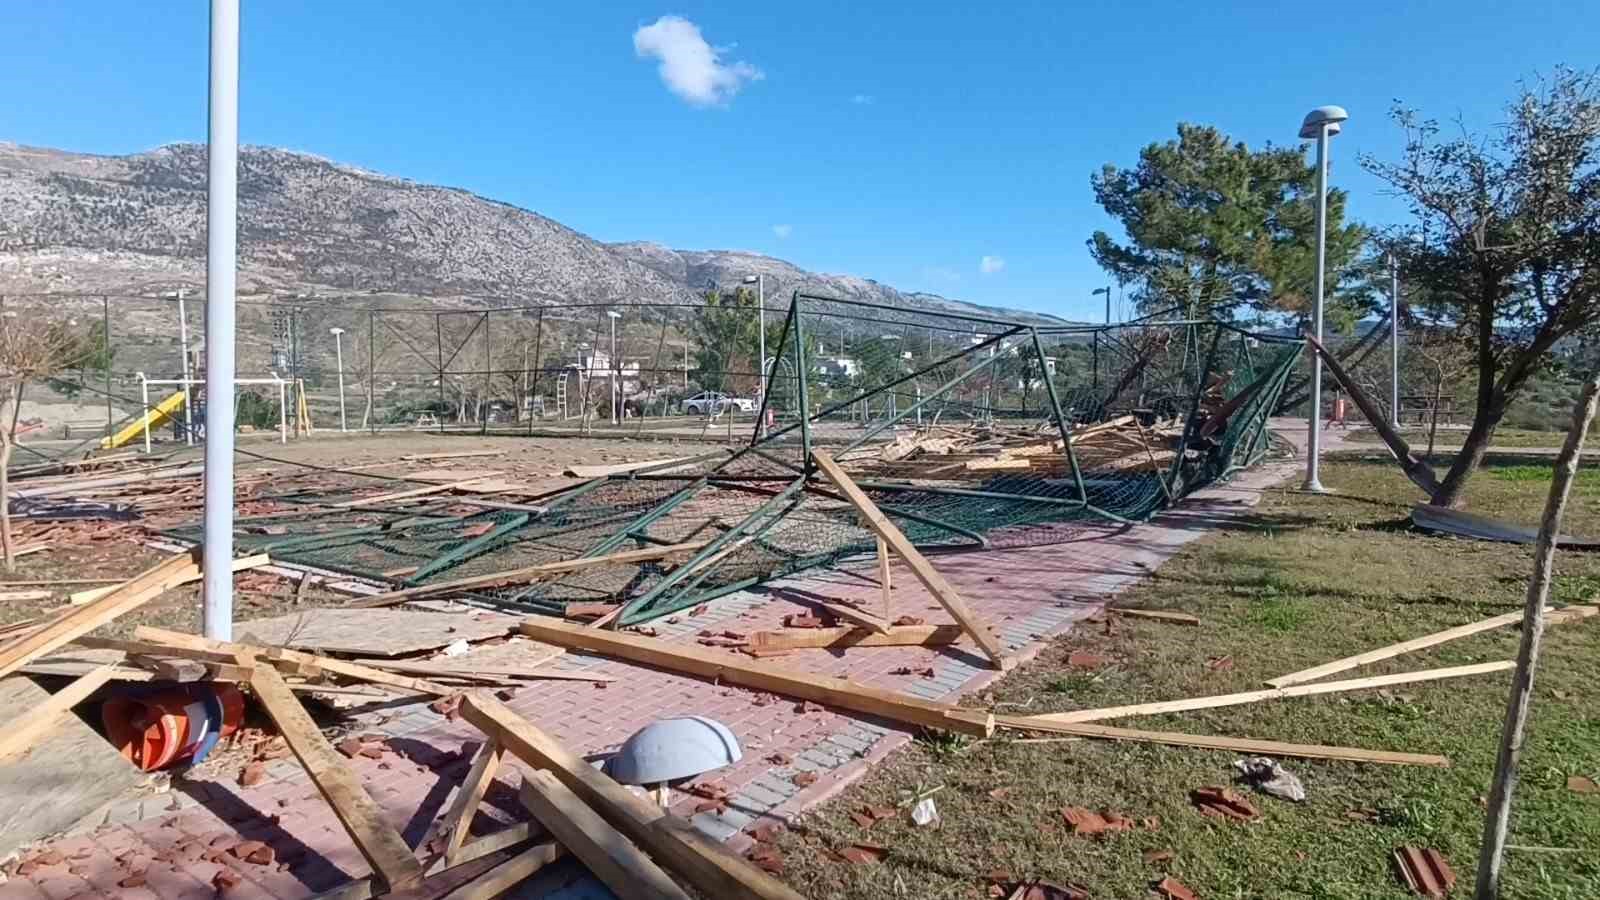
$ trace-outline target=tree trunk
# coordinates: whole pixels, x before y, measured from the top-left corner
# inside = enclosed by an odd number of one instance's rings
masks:
[[[1512,796],[1533,692],[1533,681],[1545,627],[1544,609],[1549,596],[1558,535],[1584,440],[1600,399],[1600,374],[1590,377],[1575,408],[1571,427],[1553,468],[1553,476],[1539,532],[1533,572],[1526,593],[1521,642],[1491,788],[1477,874],[1475,900],[1494,900],[1498,895],[1498,881],[1507,837]]]
[[[1495,392],[1490,398],[1487,405],[1481,405],[1477,411],[1462,447],[1458,452],[1444,479],[1431,499],[1434,505],[1455,508],[1461,504],[1466,483],[1471,475],[1481,464],[1493,436],[1506,411],[1507,401],[1505,395]]]
[[[1443,383],[1444,377],[1442,371],[1437,377],[1432,399],[1428,443],[1428,447],[1425,457],[1426,461],[1432,463],[1436,445],[1436,436],[1440,403],[1442,399]]]

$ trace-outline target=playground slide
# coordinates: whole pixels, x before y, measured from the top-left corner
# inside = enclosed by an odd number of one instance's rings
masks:
[[[115,434],[102,440],[102,449],[112,449],[120,447],[142,436],[146,427],[154,429],[168,422],[184,405],[185,393],[181,390],[162,400],[143,415],[135,418],[127,425]]]

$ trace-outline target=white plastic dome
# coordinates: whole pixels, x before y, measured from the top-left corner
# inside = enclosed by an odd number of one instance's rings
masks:
[[[693,716],[659,720],[646,726],[628,738],[617,752],[605,762],[605,771],[620,783],[640,785],[674,781],[687,778],[730,765],[742,758],[742,751],[733,733],[724,724],[706,717]]]

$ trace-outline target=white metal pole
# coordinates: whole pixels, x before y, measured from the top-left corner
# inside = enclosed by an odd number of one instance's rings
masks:
[[[180,339],[182,354],[182,377],[184,381],[183,389],[185,397],[184,401],[185,445],[193,446],[192,392],[189,383],[191,377],[185,301],[186,289],[180,288],[177,292],[177,301],[180,323]]]
[[[338,368],[338,383],[341,433],[347,432],[344,375],[342,361],[342,332],[335,332],[336,348],[336,364]]]
[[[287,426],[287,388],[288,382],[280,378],[278,384],[280,395],[280,444],[286,444],[288,431]]]
[[[152,453],[150,430],[150,406],[148,382],[143,373],[139,373],[141,384],[141,392],[142,398],[141,409],[143,428],[143,441],[146,454]]]
[[[209,78],[206,340],[206,413],[204,538],[203,551],[203,632],[208,639],[232,640],[233,577],[234,439],[235,311],[236,289],[239,0],[211,0]]]
[[[1329,125],[1325,123],[1319,126],[1317,141],[1317,195],[1315,216],[1316,242],[1313,306],[1313,333],[1319,343],[1323,342],[1323,318],[1325,271],[1326,211],[1329,134]],[[1325,491],[1319,476],[1322,361],[1318,355],[1313,354],[1308,421],[1307,468],[1303,490],[1320,493]]]
[[[758,293],[759,369],[759,390],[760,396],[757,401],[757,410],[763,409],[768,388],[765,345],[764,290],[764,274],[758,274]],[[764,434],[763,422],[757,421],[754,426],[756,435]]]
[[[617,358],[616,335],[616,321],[618,317],[614,314],[610,314],[611,328],[611,368],[610,389],[611,421],[614,426],[618,424],[617,398],[618,390],[617,380],[620,373],[620,363]]]
[[[1391,252],[1390,257],[1391,269],[1391,424],[1397,431],[1400,427],[1400,389],[1399,374],[1400,340],[1398,324],[1400,312],[1400,288],[1398,264],[1398,257]]]

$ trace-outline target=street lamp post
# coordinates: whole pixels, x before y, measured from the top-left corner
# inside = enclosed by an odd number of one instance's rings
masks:
[[[1391,325],[1390,329],[1391,347],[1391,424],[1398,431],[1400,427],[1399,409],[1400,399],[1399,373],[1400,341],[1398,323],[1400,312],[1399,260],[1397,255],[1392,251],[1388,254],[1391,270],[1391,308],[1390,313]]]
[[[1315,139],[1317,143],[1317,195],[1315,211],[1316,245],[1313,302],[1313,332],[1319,344],[1323,341],[1323,323],[1325,278],[1328,147],[1330,138],[1341,131],[1341,123],[1348,119],[1347,111],[1337,106],[1324,106],[1307,113],[1298,135],[1303,139]],[[1319,479],[1322,362],[1319,355],[1313,354],[1308,421],[1307,470],[1302,490],[1318,493],[1327,492]]]
[[[618,389],[618,380],[620,376],[621,368],[617,355],[616,334],[616,323],[621,313],[614,310],[608,310],[606,315],[610,318],[611,332],[611,366],[610,391],[611,421],[614,426],[619,424],[617,405]]]
[[[336,347],[336,358],[341,432],[347,432],[343,363],[342,365],[342,336],[344,329],[337,327],[330,328],[330,334],[335,337]]]
[[[1111,300],[1112,296],[1110,286],[1096,289],[1091,292],[1091,296],[1097,296],[1103,294],[1105,297],[1105,323],[1110,325],[1111,319]]]
[[[760,409],[764,403],[768,387],[767,382],[767,373],[764,363],[766,356],[764,316],[764,273],[762,274],[745,276],[743,283],[747,284],[754,283],[758,284],[758,359],[763,361],[759,375],[759,395],[756,408]],[[762,433],[762,422],[758,421],[755,426],[757,436]]]

